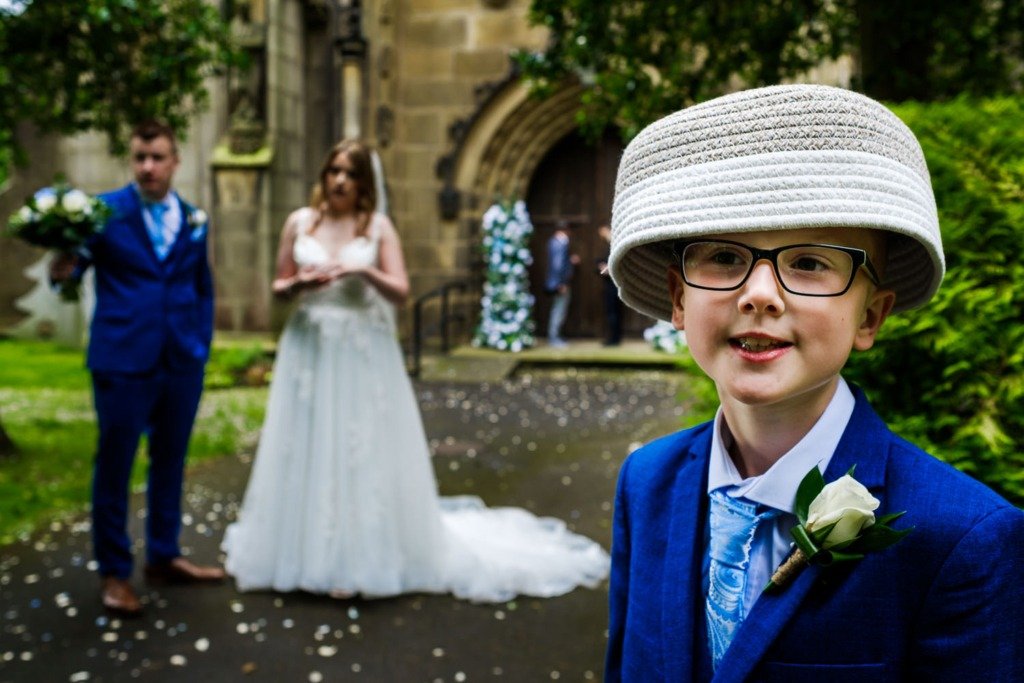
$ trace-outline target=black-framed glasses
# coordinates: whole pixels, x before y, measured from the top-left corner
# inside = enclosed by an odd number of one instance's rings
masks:
[[[794,244],[766,250],[727,240],[701,240],[675,243],[673,250],[679,261],[683,279],[690,286],[703,289],[725,291],[738,289],[744,284],[758,261],[766,260],[771,263],[778,281],[786,291],[796,295],[827,297],[840,296],[849,289],[862,265],[869,278],[878,286],[880,279],[866,252],[859,248],[822,244]]]

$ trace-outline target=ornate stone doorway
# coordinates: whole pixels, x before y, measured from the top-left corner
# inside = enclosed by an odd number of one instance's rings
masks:
[[[534,312],[538,335],[546,336],[550,297],[543,291],[547,261],[547,244],[558,222],[563,220],[573,224],[571,252],[580,258],[572,283],[572,301],[563,332],[567,337],[602,338],[606,337],[604,277],[598,273],[597,264],[607,258],[607,243],[599,236],[598,229],[610,222],[616,173],[623,146],[617,135],[611,132],[592,145],[573,131],[556,143],[540,161],[530,181],[526,201],[535,230],[531,245],[534,262],[530,270],[531,290],[537,301]],[[631,312],[625,317],[624,328],[627,335],[638,334],[651,323],[649,319]]]
[[[574,252],[581,256],[573,288],[574,300],[563,332],[570,337],[603,338],[605,334],[603,283],[596,271],[596,261],[606,250],[596,230],[610,221],[616,171],[623,146],[614,132],[591,146],[576,133],[576,117],[582,88],[570,83],[546,99],[533,98],[513,72],[506,81],[486,87],[486,94],[473,115],[451,127],[454,146],[450,153],[439,160],[436,172],[444,187],[439,198],[452,200],[454,210],[444,221],[468,241],[466,254],[478,254],[480,220],[485,210],[497,198],[525,199],[535,230],[530,246],[535,260],[530,272],[531,290],[538,300],[534,312],[538,335],[545,336],[550,303],[541,283],[546,263],[546,244],[559,218],[576,223]],[[651,319],[626,309],[623,328],[627,336],[635,336],[652,323]],[[466,265],[469,273],[479,269],[477,258],[470,257]]]

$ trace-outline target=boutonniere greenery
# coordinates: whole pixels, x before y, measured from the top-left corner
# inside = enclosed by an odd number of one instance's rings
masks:
[[[868,553],[884,549],[898,542],[911,532],[913,527],[900,530],[892,529],[889,524],[903,515],[905,511],[889,514],[876,519],[874,513],[880,504],[861,483],[853,478],[853,467],[842,477],[826,485],[818,467],[813,467],[798,487],[794,510],[800,523],[790,530],[795,542],[793,551],[775,572],[764,590],[770,592],[783,588],[808,564],[827,566],[860,560]]]

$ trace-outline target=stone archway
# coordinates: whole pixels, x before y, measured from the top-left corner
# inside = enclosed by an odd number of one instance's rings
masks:
[[[482,214],[497,197],[527,200],[532,178],[547,155],[576,130],[575,116],[578,110],[582,87],[570,83],[547,99],[532,98],[525,84],[512,75],[505,83],[496,86],[486,101],[458,133],[459,147],[451,161],[450,186],[461,199],[458,215],[460,229],[472,251],[479,237],[479,223]],[[536,261],[531,270],[532,289],[539,302],[535,312],[538,333],[543,336],[546,328],[547,299],[537,281],[536,271],[545,265]],[[532,251],[536,254],[552,231],[553,225],[548,216],[535,216],[534,221],[535,233]],[[479,283],[481,271],[470,269]]]
[[[542,100],[530,96],[527,86],[517,79],[497,91],[478,113],[463,140],[453,175],[454,184],[464,197],[462,217],[476,217],[483,206],[497,196],[524,197],[533,173],[546,152],[576,127],[575,118],[583,88],[577,85],[567,85],[552,96]]]
[[[539,99],[530,96],[527,86],[514,77],[503,84],[496,86],[488,99],[458,133],[459,147],[450,159],[450,183],[461,199],[457,218],[460,231],[473,250],[478,238],[481,215],[496,197],[527,199],[542,164],[559,166],[564,170],[574,168],[571,161],[550,158],[578,138],[576,119],[583,87],[569,82],[549,98]],[[539,262],[544,251],[543,243],[551,233],[556,219],[563,218],[577,223],[578,253],[582,258],[573,291],[580,295],[570,312],[566,330],[571,336],[604,337],[603,284],[595,269],[596,258],[605,248],[596,233],[598,227],[610,219],[610,197],[621,144],[614,144],[603,141],[597,154],[611,170],[610,179],[591,178],[598,183],[608,184],[603,201],[588,203],[601,210],[585,215],[548,215],[553,207],[546,201],[536,208],[542,212],[533,216],[536,230],[533,248],[536,263],[531,269],[532,290],[538,300],[535,316],[538,334],[545,335],[547,305],[538,274],[545,265]],[[626,319],[626,331],[636,334],[650,323],[647,319],[629,314]],[[591,181],[581,177],[583,184]],[[596,187],[587,192],[599,192]]]

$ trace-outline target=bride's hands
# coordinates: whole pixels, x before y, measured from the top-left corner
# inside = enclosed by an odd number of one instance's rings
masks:
[[[309,286],[317,286],[329,283],[333,279],[331,269],[325,266],[301,266],[294,277],[294,286],[298,287]]]
[[[274,292],[279,295],[286,296],[293,294],[302,289],[322,286],[330,282],[333,278],[329,268],[324,266],[307,266],[300,267],[289,277],[276,279],[273,285]]]
[[[310,288],[314,289],[323,287],[333,282],[346,277],[365,274],[366,268],[360,268],[348,266],[338,263],[331,263],[313,266],[302,266],[291,279],[288,290],[291,294],[301,289]]]

